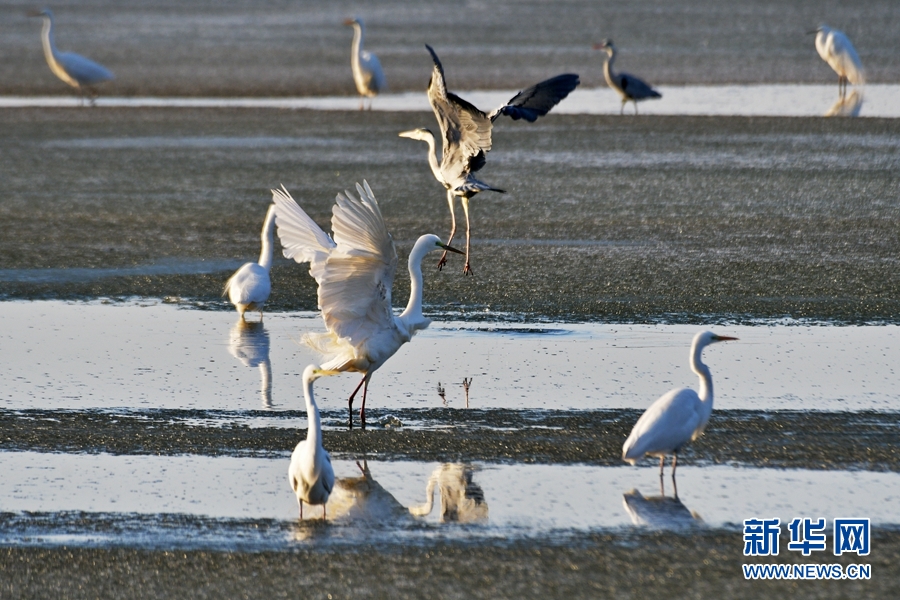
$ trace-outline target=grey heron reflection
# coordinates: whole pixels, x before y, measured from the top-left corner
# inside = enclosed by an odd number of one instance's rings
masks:
[[[425,517],[433,511],[435,489],[440,493],[440,510],[438,517],[441,522],[452,522],[469,523],[486,521],[488,517],[488,508],[482,488],[473,480],[474,468],[470,465],[451,463],[445,463],[436,468],[426,483],[426,502],[409,507],[409,513],[417,517]]]

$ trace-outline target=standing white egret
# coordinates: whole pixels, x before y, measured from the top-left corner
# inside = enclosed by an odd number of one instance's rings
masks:
[[[59,52],[55,46],[53,13],[48,7],[42,10],[30,12],[30,16],[43,18],[42,41],[45,58],[52,72],[65,83],[79,90],[83,104],[87,93],[92,105],[98,94],[95,85],[114,78],[111,71],[95,62],[75,53],[69,52]]]
[[[245,319],[245,311],[250,310],[258,310],[261,320],[263,315],[262,309],[270,294],[271,290],[270,272],[273,256],[273,234],[275,223],[275,205],[270,205],[268,209],[261,233],[261,250],[258,263],[248,262],[241,266],[226,282],[223,295],[227,293],[230,301],[236,308],[242,319]]]
[[[645,455],[658,456],[660,460],[660,477],[662,477],[665,455],[673,454],[672,475],[674,479],[678,452],[686,443],[702,435],[711,415],[713,404],[712,378],[709,368],[700,361],[703,348],[713,343],[738,339],[733,337],[720,336],[706,330],[694,336],[690,352],[690,368],[699,376],[700,386],[699,394],[692,389],[684,388],[672,390],[655,401],[640,417],[623,446],[623,460],[632,464]]]
[[[326,517],[325,506],[334,485],[335,479],[329,453],[323,448],[320,417],[313,393],[313,382],[321,376],[332,374],[314,365],[308,365],[303,374],[303,383],[308,422],[307,435],[306,439],[299,442],[292,453],[288,474],[289,481],[298,501],[300,518],[303,519],[303,503],[323,506],[323,521]]]
[[[423,235],[416,242],[408,258],[408,269],[411,281],[410,296],[405,310],[398,317],[392,313],[391,292],[398,261],[396,250],[371,189],[365,181],[363,186],[356,184],[359,200],[348,191],[337,195],[332,218],[333,238],[327,235],[297,204],[285,190],[273,190],[278,232],[286,256],[299,263],[310,262],[310,275],[318,282],[318,303],[328,333],[307,333],[303,341],[324,355],[323,370],[362,372],[364,377],[349,398],[350,424],[352,429],[352,407],[355,396],[362,386],[363,394],[360,416],[361,425],[365,428],[365,406],[368,383],[373,373],[416,333],[429,325],[431,321],[422,315],[423,282],[421,261],[428,252],[441,248],[462,254],[445,244],[435,235]]]
[[[482,191],[504,192],[476,179],[473,174],[483,167],[486,160],[485,155],[492,147],[491,135],[493,122],[501,115],[507,115],[514,120],[523,119],[532,122],[545,115],[580,83],[577,74],[563,74],[541,82],[518,93],[506,103],[488,114],[447,90],[442,64],[432,47],[426,45],[434,63],[432,76],[428,88],[428,98],[439,125],[442,137],[442,156],[439,162],[436,155],[435,138],[430,130],[422,128],[401,132],[399,136],[428,142],[428,160],[434,177],[445,187],[453,225],[447,243],[451,243],[456,231],[454,198],[460,196],[466,219],[466,260],[463,273],[471,273],[469,258],[470,244],[469,198]],[[446,263],[446,251],[438,263],[440,269]]]
[[[351,64],[354,81],[358,92],[361,96],[360,103],[360,111],[364,108],[365,98],[370,98],[370,110],[372,100],[379,92],[386,88],[386,79],[377,56],[363,49],[365,27],[362,19],[357,17],[345,20],[344,25],[353,26],[354,34],[351,50]]]
[[[617,50],[612,40],[604,40],[592,47],[596,50],[603,50],[607,53],[608,58],[604,65],[604,74],[608,85],[613,89],[618,92],[622,99],[620,114],[624,114],[624,106],[629,100],[634,102],[636,115],[638,111],[637,101],[641,100],[661,98],[661,94],[651,88],[647,83],[632,75],[625,73],[616,73],[612,72],[613,63],[616,57]]]
[[[856,85],[864,84],[864,74],[862,65],[854,46],[843,32],[829,27],[823,24],[809,34],[816,34],[815,45],[819,55],[839,76],[839,93],[842,98],[846,95],[847,81]]]

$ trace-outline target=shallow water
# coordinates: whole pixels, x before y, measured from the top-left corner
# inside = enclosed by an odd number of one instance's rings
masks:
[[[0,335],[0,377],[6,382],[0,400],[13,409],[170,408],[233,410],[302,409],[300,379],[304,367],[320,359],[300,342],[304,332],[322,330],[321,319],[313,313],[269,313],[261,326],[242,326],[233,312],[193,310],[155,301],[114,304],[41,301],[3,303],[6,324]],[[471,323],[443,321],[420,333],[373,376],[367,407],[385,410],[440,407],[580,410],[606,408],[644,408],[669,388],[698,385],[687,364],[690,340],[701,327],[674,325],[539,324],[518,326],[502,323]],[[714,375],[717,409],[781,409],[839,411],[900,410],[900,374],[896,368],[897,326],[836,327],[768,324],[755,326],[722,325],[713,329],[741,340],[708,348],[704,356]],[[317,381],[316,392],[322,409],[340,409],[359,380],[353,373]]]
[[[900,84],[874,84],[849,91],[845,98],[839,97],[834,86],[824,85],[781,84],[774,85],[683,86],[658,86],[663,99],[641,102],[638,112],[645,115],[738,116],[772,116],[795,117],[826,116],[900,118]],[[358,98],[351,96],[326,96],[301,98],[101,98],[96,101],[96,107],[119,108],[265,108],[351,111],[358,107]],[[620,97],[607,87],[591,89],[577,89],[553,110],[554,114],[620,114],[621,108]],[[398,112],[432,112],[426,96],[421,92],[407,92],[399,94],[381,94],[372,105],[372,110]],[[0,97],[0,108],[31,107],[71,107],[79,105],[80,99],[61,97],[8,97]],[[516,94],[518,90],[488,91],[457,91],[462,98],[487,111],[502,105]],[[626,114],[635,113],[633,103],[628,103]]]
[[[366,476],[354,461],[334,461],[337,483],[324,512],[333,531],[305,530],[311,541],[413,541],[436,537],[461,541],[488,538],[513,539],[636,527],[669,530],[700,528],[738,529],[745,518],[779,517],[785,523],[798,516],[834,518],[864,515],[878,528],[900,526],[895,506],[900,496],[900,476],[896,473],[835,472],[761,469],[721,466],[699,468],[684,466],[678,469],[678,499],[667,476],[663,491],[655,468],[619,468],[570,465],[513,465],[366,461]],[[79,455],[7,452],[0,454],[7,475],[0,484],[4,519],[18,524],[0,535],[0,544],[33,543],[68,527],[69,544],[91,542],[105,520],[157,522],[143,534],[142,544],[168,543],[162,522],[183,519],[186,531],[193,533],[192,519],[207,520],[206,545],[224,544],[245,521],[297,522],[297,502],[285,478],[289,459],[216,458],[193,456],[141,456]],[[322,507],[305,506],[304,520],[322,520]],[[103,531],[105,544],[121,545],[123,532]],[[33,514],[30,528],[23,527],[28,520],[8,514],[26,512]],[[280,536],[267,543],[277,546],[292,542]],[[72,513],[80,514],[81,525],[67,524]],[[429,481],[433,495],[429,503]]]

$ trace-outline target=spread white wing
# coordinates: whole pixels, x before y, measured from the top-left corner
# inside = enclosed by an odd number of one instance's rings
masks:
[[[337,338],[345,338],[354,348],[381,331],[394,328],[391,306],[391,289],[398,262],[397,253],[371,188],[364,181],[364,186],[357,184],[358,199],[348,191],[337,196],[332,219],[333,240],[298,205],[285,190],[273,190],[273,201],[276,205],[276,223],[285,256],[299,262],[310,262],[310,273],[318,282],[318,302],[327,329]]]

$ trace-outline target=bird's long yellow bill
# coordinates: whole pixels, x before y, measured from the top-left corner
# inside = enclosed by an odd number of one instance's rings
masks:
[[[464,252],[454,248],[450,246],[440,242],[438,242],[438,246],[448,251],[460,254],[465,254]]]

